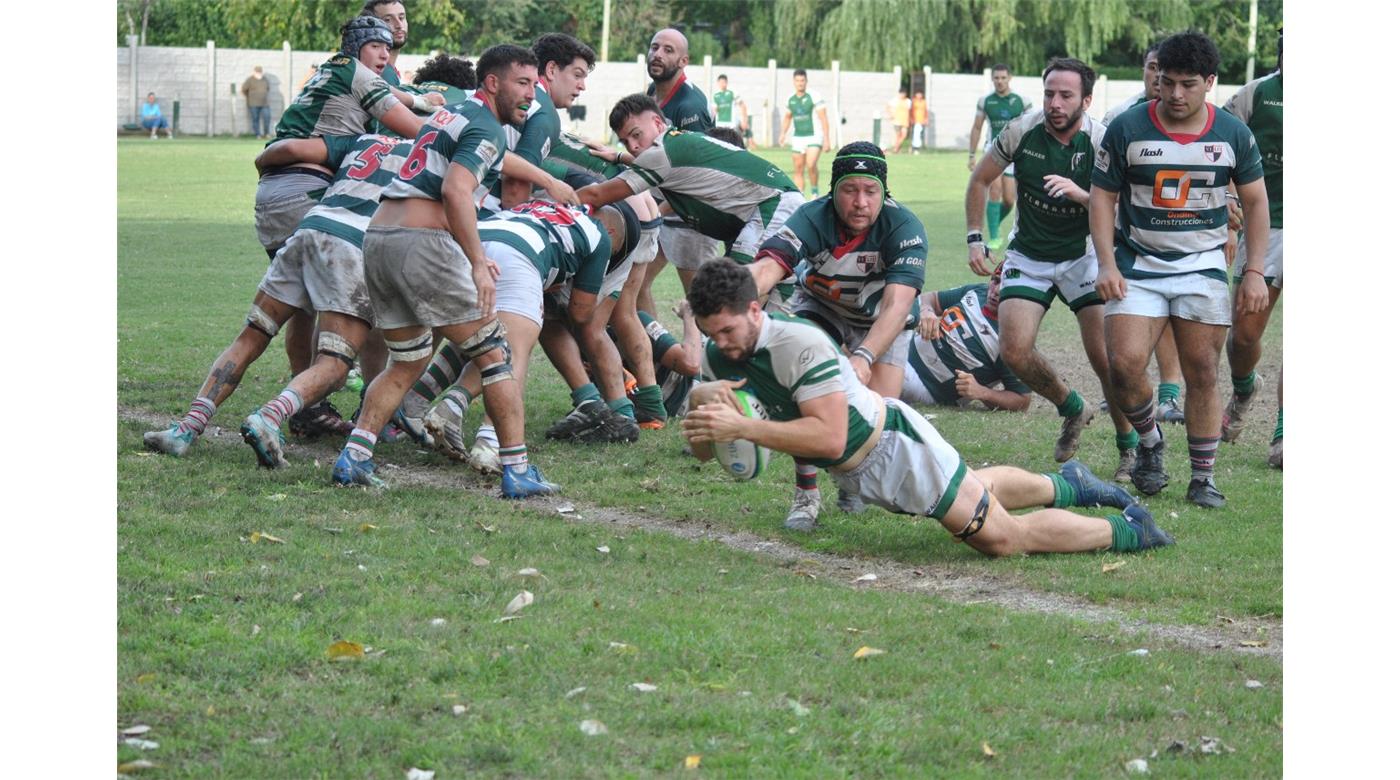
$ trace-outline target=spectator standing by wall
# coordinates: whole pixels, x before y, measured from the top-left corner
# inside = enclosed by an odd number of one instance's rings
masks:
[[[915,92],[912,100],[911,123],[912,147],[913,153],[917,155],[924,146],[925,134],[928,122],[928,115],[927,102],[923,92]]]
[[[243,83],[241,87],[241,92],[245,97],[247,104],[251,131],[259,140],[270,136],[270,108],[268,104],[269,83],[263,74],[262,66],[255,66],[252,73]]]

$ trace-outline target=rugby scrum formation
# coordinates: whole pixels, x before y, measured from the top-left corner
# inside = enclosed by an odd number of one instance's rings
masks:
[[[886,162],[886,151],[868,142],[848,143],[819,171],[832,142],[824,105],[798,70],[780,133],[810,200],[784,171],[751,152],[746,113],[724,79],[712,97],[686,79],[687,42],[677,29],[657,31],[646,59],[651,88],[617,101],[607,118],[624,151],[562,131],[559,114],[583,93],[596,56],[590,46],[562,32],[490,47],[475,61],[439,54],[402,83],[394,63],[409,34],[403,3],[373,0],[343,26],[340,51],[315,69],[257,159],[256,231],[271,261],[240,333],[216,360],[183,418],[143,438],[152,450],[183,458],[248,369],[283,329],[292,381],[242,423],[241,434],[264,468],[286,466],[284,425],[295,435],[345,438],[330,477],[336,485],[384,488],[373,455],[379,441],[409,439],[499,479],[505,499],[559,492],[529,460],[523,407],[529,357],[538,344],[570,388],[573,409],[543,436],[572,443],[629,442],[678,418],[691,456],[719,460],[736,478],[753,478],[774,449],[793,456],[795,495],[784,526],[810,532],[821,510],[818,471],[828,472],[845,512],[869,505],[939,521],[955,538],[988,555],[1102,550],[1137,551],[1174,543],[1123,483],[1150,497],[1168,486],[1162,423],[1185,424],[1191,472],[1186,498],[1206,508],[1226,505],[1212,477],[1218,444],[1238,437],[1256,392],[1260,339],[1282,287],[1282,33],[1277,71],[1249,83],[1219,109],[1206,101],[1221,59],[1212,41],[1197,32],[1171,34],[1144,56],[1143,91],[1098,121],[1088,114],[1096,73],[1076,58],[1050,60],[1039,107],[1010,92],[1010,69],[997,66],[972,128],[966,206],[968,265],[975,284],[924,291],[928,237],[919,218],[895,197]],[[971,469],[912,403],[1026,411],[1032,391],[1054,404],[1064,421],[1053,451],[1060,470],[1038,475],[1010,465]],[[1088,404],[1035,347],[1041,320],[1057,297],[1074,313],[1104,404]],[[1113,480],[1101,480],[1075,458],[1084,426],[1105,411],[1115,427],[1120,466]],[[684,328],[679,340],[662,327],[650,286],[666,265],[675,266],[686,295],[672,307]],[[363,377],[360,408],[347,421],[325,399],[353,376]],[[1222,411],[1215,378],[1225,344],[1234,392]],[[1282,384],[1279,376],[1277,427],[1266,458],[1282,467]],[[463,433],[465,411],[480,396],[485,414],[473,437]],[[1154,388],[1146,369],[1155,355],[1161,382]],[[980,161],[977,152],[984,123],[991,129]]]

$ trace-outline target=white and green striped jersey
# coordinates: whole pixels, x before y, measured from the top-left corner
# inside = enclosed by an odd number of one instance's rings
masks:
[[[1249,127],[1257,142],[1262,160],[1266,190],[1270,208],[1270,227],[1282,229],[1283,225],[1283,77],[1280,70],[1246,84],[1226,102],[1224,109],[1242,121]]]
[[[981,385],[995,389],[1000,387],[1021,394],[1028,394],[1032,391],[1018,379],[1002,360],[999,346],[999,326],[994,311],[987,312],[987,284],[981,283],[938,292],[938,300],[942,312],[939,337],[933,340],[916,337],[910,343],[908,361],[934,400],[941,404],[956,404],[960,398],[956,388],[956,371],[960,370],[971,374]]]
[[[841,456],[832,460],[803,458],[805,462],[823,468],[839,464],[853,455],[873,432],[882,399],[861,383],[846,358],[840,354],[835,344],[820,327],[802,319],[764,313],[754,353],[746,362],[730,361],[710,340],[706,341],[701,367],[702,381],[747,379],[744,389],[755,394],[773,421],[789,421],[801,418],[800,403],[837,392],[844,392],[847,401],[848,419],[846,445]]]
[[[574,289],[595,294],[599,292],[609,261],[612,249],[610,238],[600,222],[580,209],[543,200],[532,200],[520,204],[508,211],[501,211],[478,222],[478,234],[482,242],[497,242],[509,245],[531,260],[539,272],[544,289],[572,279]]]
[[[279,120],[275,133],[276,139],[313,137],[330,135],[355,136],[365,132],[371,120],[382,118],[397,102],[387,83],[357,59],[342,54],[334,56],[321,65]]]
[[[366,133],[355,138],[347,150],[334,150],[331,137],[326,138],[330,161],[338,167],[334,180],[320,200],[299,223],[298,229],[314,229],[340,238],[357,247],[362,247],[363,236],[379,204],[383,190],[394,178],[414,147],[412,140]]]
[[[761,205],[770,202],[775,209],[780,193],[797,190],[788,176],[774,165],[747,151],[701,133],[671,129],[661,134],[651,146],[643,150],[619,176],[635,194],[658,187],[676,214],[694,229],[705,235],[728,243],[734,240]]]
[[[1014,92],[1010,92],[1004,97],[994,92],[979,98],[976,110],[978,114],[984,116],[990,125],[991,133],[989,141],[996,138],[1013,120],[1025,113],[1028,107],[1023,98]]]
[[[794,94],[789,97],[786,103],[787,111],[791,113],[792,119],[792,134],[800,137],[813,136],[817,135],[815,120],[816,109],[824,107],[824,100],[814,92],[809,90],[801,95]]]
[[[778,255],[795,272],[799,285],[820,305],[855,328],[869,329],[879,316],[886,285],[892,283],[906,285],[921,291],[924,282],[927,242],[924,226],[914,213],[890,197],[885,200],[875,221],[866,232],[852,237],[838,236],[839,222],[831,196],[827,195],[802,205],[788,218],[781,228],[760,247],[760,253]],[[918,320],[917,298],[906,316],[905,329],[916,327]]]
[[[1048,175],[1064,176],[1086,191],[1090,188],[1094,159],[1107,127],[1085,113],[1082,117],[1079,130],[1067,145],[1062,143],[1045,127],[1044,111],[1038,109],[1021,116],[1006,127],[997,137],[988,153],[1002,165],[1015,165],[1017,218],[1009,248],[1041,262],[1061,262],[1075,260],[1087,254],[1089,241],[1088,209],[1064,196],[1051,197],[1044,179]]]
[[[1139,90],[1136,94],[1108,110],[1102,120],[1102,124],[1106,127],[1115,119],[1129,109],[1148,101],[1145,90]]]
[[[1238,119],[1206,103],[1207,120],[1202,131],[1194,136],[1167,133],[1156,116],[1156,99],[1125,112],[1109,126],[1097,156],[1091,185],[1119,195],[1115,231],[1115,260],[1124,277],[1137,279],[1196,273],[1227,281],[1223,250],[1228,231],[1227,183],[1248,184],[1264,176],[1259,151],[1252,132]]]
[[[493,186],[501,173],[505,151],[505,136],[500,124],[486,107],[478,94],[461,103],[438,110],[423,126],[417,136],[412,152],[403,165],[397,177],[384,189],[383,198],[421,198],[441,201],[443,184],[450,164],[461,165],[474,175],[478,183],[477,194]]]

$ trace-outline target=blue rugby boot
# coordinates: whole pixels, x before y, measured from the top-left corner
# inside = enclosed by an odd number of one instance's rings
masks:
[[[1151,514],[1146,508],[1139,505],[1134,505],[1124,509],[1123,516],[1137,534],[1139,544],[1138,551],[1159,547],[1174,545],[1174,540],[1168,533],[1156,526]]]
[[[501,485],[503,498],[520,499],[541,495],[547,495],[557,493],[560,489],[559,485],[546,481],[536,466],[532,464],[523,468],[516,466],[506,467],[503,472]]]
[[[372,459],[356,460],[351,458],[348,450],[342,450],[333,467],[332,476],[333,483],[338,486],[348,486],[357,485],[379,489],[387,488],[386,483],[375,475],[375,467]]]
[[[1135,498],[1123,488],[1101,480],[1079,461],[1071,460],[1061,465],[1060,474],[1074,491],[1074,507],[1092,507],[1101,506],[1122,509],[1137,503]]]

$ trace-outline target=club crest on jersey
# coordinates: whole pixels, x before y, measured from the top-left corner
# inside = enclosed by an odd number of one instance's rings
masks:
[[[1072,170],[1078,169],[1086,156],[1086,152],[1077,152],[1073,154],[1070,166]]]
[[[1203,152],[1206,159],[1211,162],[1215,162],[1219,160],[1223,154],[1223,147],[1218,144],[1206,144],[1203,148]]]
[[[870,274],[875,268],[877,264],[877,256],[872,253],[859,253],[855,258],[857,265],[863,274]]]

